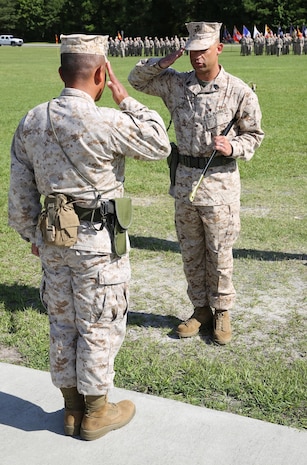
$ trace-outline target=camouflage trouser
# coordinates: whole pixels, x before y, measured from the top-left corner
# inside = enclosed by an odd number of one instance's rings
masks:
[[[52,380],[57,388],[77,386],[79,392],[85,395],[104,395],[113,386],[114,370],[114,360],[123,342],[125,336],[128,305],[128,284],[130,277],[130,267],[128,254],[120,259],[113,255],[90,255],[79,254],[74,249],[44,246],[39,250],[43,268],[43,275],[41,287],[41,299],[48,312],[50,324],[50,368]]]
[[[219,310],[229,310],[233,306],[235,299],[235,290],[232,282],[233,266],[233,260],[232,247],[239,235],[240,229],[240,204],[236,204],[216,206],[194,206],[176,199],[176,208],[175,217],[176,229],[182,255],[184,270],[188,285],[188,295],[194,307],[201,307],[207,305]]]

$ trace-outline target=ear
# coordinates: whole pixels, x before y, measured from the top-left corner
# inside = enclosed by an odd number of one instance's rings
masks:
[[[224,47],[224,44],[223,43],[219,43],[217,49],[217,53],[218,55],[221,54]]]
[[[95,84],[98,85],[102,83],[105,83],[105,67],[104,65],[100,65],[96,70],[94,76]]]
[[[63,74],[61,65],[58,69],[58,72],[60,76],[62,81],[64,82]]]

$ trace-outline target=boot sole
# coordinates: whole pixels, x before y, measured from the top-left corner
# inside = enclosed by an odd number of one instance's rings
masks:
[[[231,337],[227,339],[224,339],[214,338],[214,342],[219,345],[226,345],[231,342],[232,338]]]
[[[207,322],[201,324],[200,328],[190,332],[184,332],[176,331],[177,335],[178,333],[179,338],[183,338],[196,336],[200,331],[205,330],[212,330],[213,324],[213,318],[212,320],[208,320]]]
[[[188,333],[184,333],[177,331],[177,333],[179,337],[180,338],[184,338],[196,336],[199,332],[199,330],[197,329],[192,332]]]
[[[65,424],[64,428],[64,432],[66,436],[79,436],[80,434],[80,426],[82,425],[74,426],[66,426]]]
[[[134,410],[131,416],[125,421],[118,423],[113,424],[111,425],[107,425],[97,430],[93,431],[85,430],[81,427],[80,431],[80,435],[82,439],[89,441],[99,439],[99,438],[104,436],[105,435],[109,432],[120,428],[124,426],[130,422],[134,416],[136,411],[135,407]]]
[[[214,333],[213,336],[213,338],[214,342],[220,345],[225,345],[232,341],[232,334],[230,334],[224,337],[224,338],[219,335],[218,335]]]

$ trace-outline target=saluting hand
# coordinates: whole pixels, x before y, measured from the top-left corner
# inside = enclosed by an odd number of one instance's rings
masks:
[[[129,96],[129,95],[125,88],[120,82],[115,75],[112,69],[110,62],[106,62],[106,68],[109,76],[109,80],[107,83],[107,85],[112,92],[115,103],[120,104],[123,99]]]
[[[164,69],[168,68],[170,66],[179,58],[183,55],[184,51],[184,49],[182,48],[180,49],[175,51],[163,58],[159,60],[159,66]]]

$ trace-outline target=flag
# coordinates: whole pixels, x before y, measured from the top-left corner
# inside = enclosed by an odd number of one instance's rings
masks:
[[[122,36],[118,30],[117,37],[119,40],[122,40]]]
[[[266,38],[272,36],[273,34],[271,30],[266,23],[265,27],[265,31],[264,34]]]
[[[233,40],[238,43],[242,38],[242,34],[240,33],[236,27],[237,26],[234,26],[233,31]]]
[[[279,27],[278,25],[277,36],[283,37],[283,31],[280,25]]]
[[[245,25],[243,25],[243,36],[244,36],[246,37],[251,36],[251,34],[249,30],[247,29]]]
[[[226,42],[230,43],[232,42],[232,38],[229,32],[226,27],[225,25],[224,27],[223,36],[223,40]]]
[[[256,36],[257,38],[257,34],[258,35],[262,34],[260,32],[254,24],[253,35],[254,40]]]

